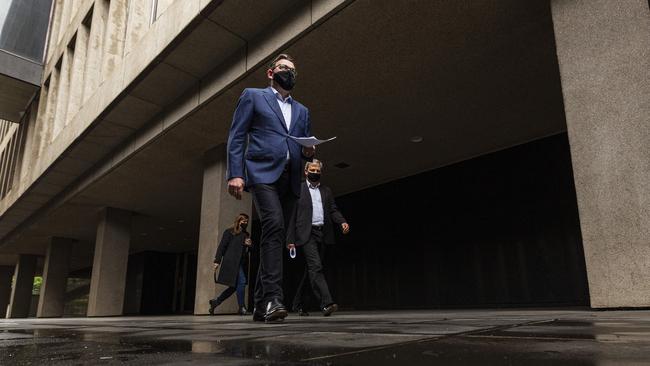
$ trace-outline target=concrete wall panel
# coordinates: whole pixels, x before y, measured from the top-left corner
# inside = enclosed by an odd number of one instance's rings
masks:
[[[556,0],[551,3],[568,130],[573,163],[592,307],[601,308],[650,306],[650,219],[650,72],[650,20],[647,0],[596,1]]]

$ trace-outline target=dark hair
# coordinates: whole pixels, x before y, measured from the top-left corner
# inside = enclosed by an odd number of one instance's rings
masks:
[[[249,220],[249,216],[248,215],[244,213],[240,213],[236,218],[233,225],[231,229],[234,234],[238,234],[242,232],[241,223],[245,218],[245,220]]]
[[[284,59],[285,60],[287,60],[293,63],[295,63],[293,58],[288,54],[283,53],[278,55],[269,63],[269,68],[272,69],[275,67],[277,62]]]

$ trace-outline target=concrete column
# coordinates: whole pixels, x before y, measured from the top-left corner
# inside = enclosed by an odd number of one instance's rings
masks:
[[[557,50],[579,210],[591,302],[592,308],[650,307],[650,198],[650,20],[647,0],[552,0],[552,12]]]
[[[54,124],[52,128],[51,142],[55,139],[65,126],[67,118],[66,114],[67,112],[70,87],[71,70],[71,66],[74,55],[74,51],[70,47],[66,47],[63,53],[59,71],[57,88],[55,90],[49,89],[57,93],[56,105],[53,117]]]
[[[103,47],[103,53],[101,73],[102,77],[102,82],[108,79],[112,73],[116,68],[117,63],[121,60],[123,55],[127,23],[127,16],[128,4],[127,0],[111,0],[109,5],[108,20],[106,24],[106,29]]]
[[[97,232],[87,313],[88,316],[113,316],[122,315],[124,299],[131,230],[131,213],[120,209],[106,208],[101,212]]]
[[[72,1],[62,1],[62,8],[60,28],[58,34],[58,39],[57,43],[60,42],[65,34],[69,24],[70,24],[72,15]]]
[[[14,283],[11,294],[9,309],[7,313],[7,318],[24,318],[29,316],[30,307],[32,295],[34,276],[36,268],[37,256],[33,255],[20,255],[15,270]]]
[[[48,43],[48,50],[47,61],[49,62],[52,52],[56,47],[58,43],[61,24],[62,19],[63,0],[56,0],[54,7],[54,15],[53,15],[50,27],[50,33]]]
[[[125,47],[124,54],[129,54],[149,29],[151,13],[151,2],[133,1],[129,1],[128,19],[126,31]]]
[[[71,247],[74,241],[70,239],[58,238],[52,238],[48,247],[43,270],[43,280],[40,293],[37,311],[37,317],[59,317],[63,315],[65,300],[65,296],[69,266],[69,259],[71,251]]]
[[[227,287],[215,284],[213,278],[213,262],[215,253],[223,232],[227,228],[231,226],[237,214],[244,213],[251,215],[252,205],[252,197],[246,191],[241,201],[236,200],[227,193],[225,145],[221,145],[207,152],[204,160],[205,166],[203,181],[199,243],[197,267],[195,303],[194,314],[208,314],[209,301]],[[234,295],[218,307],[216,313],[235,313],[238,309],[236,296]]]
[[[5,318],[7,313],[9,302],[10,304],[11,289],[12,279],[15,266],[0,266],[0,318]]]
[[[108,18],[109,6],[109,2],[105,0],[95,1],[93,8],[93,12],[90,27],[89,39],[87,49],[87,53],[85,65],[84,80],[82,100],[84,104],[97,89],[101,81],[101,74],[104,40]]]
[[[70,120],[72,120],[81,107],[83,90],[84,88],[84,73],[87,54],[87,49],[89,38],[90,29],[88,23],[82,23],[78,29],[75,42],[74,54],[70,68],[71,72],[69,90],[69,96],[67,106],[65,125],[67,125]]]
[[[51,142],[55,124],[56,123],[55,116],[58,103],[58,94],[61,73],[59,68],[55,67],[52,71],[47,89],[47,98],[42,101],[46,103],[44,107],[45,111],[42,116],[38,116],[40,122],[38,127],[40,130],[39,148],[37,156],[43,156],[44,151]]]

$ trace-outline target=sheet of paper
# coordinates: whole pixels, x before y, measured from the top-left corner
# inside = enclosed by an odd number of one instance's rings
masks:
[[[314,136],[308,137],[300,137],[288,136],[302,146],[306,147],[310,147],[334,140],[337,137],[333,137],[328,139],[322,140],[318,139]]]

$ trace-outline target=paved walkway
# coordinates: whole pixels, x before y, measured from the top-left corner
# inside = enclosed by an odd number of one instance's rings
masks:
[[[490,310],[468,310],[464,311],[409,311],[337,313],[328,319],[314,314],[309,317],[298,317],[292,314],[281,324],[253,323],[250,317],[228,316],[181,316],[39,319],[0,319],[0,365],[163,364],[265,365],[270,364],[363,365],[527,365],[650,365],[650,311]]]

